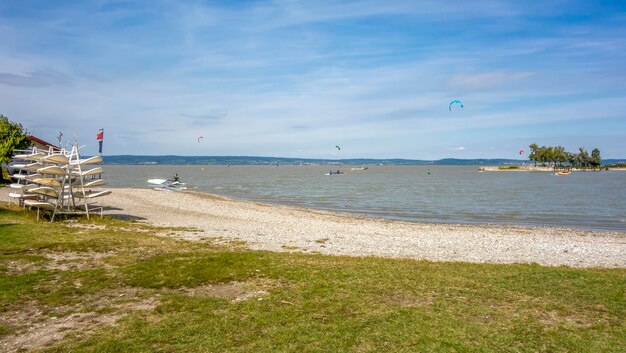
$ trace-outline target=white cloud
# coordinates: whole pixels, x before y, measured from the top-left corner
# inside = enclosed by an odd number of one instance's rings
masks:
[[[460,86],[466,89],[479,89],[488,88],[500,85],[507,82],[525,79],[532,77],[532,73],[528,72],[517,72],[495,71],[490,71],[488,72],[471,73],[467,74],[465,73],[457,75],[451,78],[450,82],[451,86],[456,87]]]
[[[128,4],[71,6],[30,18],[0,14],[0,38],[12,37],[0,43],[0,112],[30,125],[33,131],[53,141],[58,129],[75,129],[89,140],[97,128],[106,127],[108,153],[259,154],[284,155],[303,152],[310,156],[329,156],[328,146],[347,142],[341,157],[362,156],[434,158],[438,151],[479,151],[476,140],[502,144],[498,137],[502,131],[515,130],[517,139],[554,122],[580,131],[602,126],[601,120],[623,118],[626,74],[621,63],[626,47],[621,36],[625,26],[611,28],[613,34],[588,26],[572,35],[566,29],[533,33],[524,9],[509,2],[479,2],[460,11],[451,10],[457,2],[446,4],[438,2],[308,2],[278,1],[215,7],[194,2],[157,2],[148,7],[124,8]],[[516,32],[521,24],[528,35],[517,39],[501,38],[501,30]],[[469,25],[487,25],[480,34],[457,31]],[[466,108],[449,113],[449,100],[459,98]],[[201,133],[206,139],[200,147],[194,138]],[[560,10],[550,7],[548,13]]]

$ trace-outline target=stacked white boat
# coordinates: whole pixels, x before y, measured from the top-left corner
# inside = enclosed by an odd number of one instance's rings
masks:
[[[56,215],[69,214],[89,215],[98,209],[102,211],[102,207],[95,207],[93,200],[111,193],[111,191],[97,188],[107,183],[101,177],[104,171],[102,167],[93,165],[101,164],[103,160],[101,156],[95,156],[88,158],[81,158],[78,147],[74,146],[71,151],[50,148],[47,152],[39,151],[35,148],[17,153],[11,166],[16,173],[12,175],[16,182],[11,185],[12,191],[9,196],[18,200],[20,204],[26,207],[37,209],[37,218],[42,211],[50,212],[52,222]]]

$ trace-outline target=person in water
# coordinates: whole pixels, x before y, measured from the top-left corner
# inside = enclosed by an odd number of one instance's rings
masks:
[[[175,175],[171,180],[175,182],[178,182],[179,181],[179,177],[177,173]]]

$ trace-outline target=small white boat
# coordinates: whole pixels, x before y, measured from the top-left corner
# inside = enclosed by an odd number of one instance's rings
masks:
[[[58,197],[58,192],[54,189],[50,187],[46,186],[35,188],[29,190],[29,193],[37,194],[55,198]]]
[[[98,179],[87,182],[86,182],[82,185],[86,188],[100,186],[105,185],[107,182],[103,179]],[[80,181],[76,181],[78,182],[74,182],[73,185],[80,186]]]
[[[103,160],[101,156],[94,156],[84,159],[74,160],[69,163],[72,165],[81,165],[98,164],[102,163]]]
[[[34,184],[25,184],[13,183],[9,185],[10,188],[18,190],[26,191],[31,188],[36,187],[38,187],[38,185]]]
[[[51,211],[55,209],[54,205],[48,202],[43,202],[31,200],[26,200],[25,202],[24,200],[24,205],[28,207],[40,208],[42,209],[51,210]]]
[[[168,181],[166,180],[168,179],[150,179],[146,181],[151,184],[160,185]]]
[[[44,153],[38,152],[37,153],[27,154],[19,154],[14,156],[13,158],[17,160],[37,161],[40,161],[45,155]]]
[[[9,193],[9,197],[14,199],[21,200],[34,200],[38,198],[39,198],[39,196],[34,194],[25,194],[13,193]]]
[[[175,181],[164,179],[149,179],[147,182],[154,185],[158,185],[154,189],[154,190],[163,191],[179,191],[186,190],[187,188],[184,183],[183,183],[179,181]]]
[[[102,174],[104,171],[102,167],[97,167],[89,170],[85,170],[81,172],[75,170],[71,173],[76,176],[87,176],[99,174]]]
[[[54,187],[60,187],[61,185],[61,181],[55,178],[48,178],[38,177],[40,178],[36,178],[32,179],[33,182],[37,184]]]
[[[58,153],[54,153],[56,154],[51,154],[46,156],[42,158],[41,159],[42,162],[55,164],[64,165],[68,164],[68,158],[66,155]]]
[[[81,190],[74,192],[74,196],[78,198],[86,198],[90,199],[108,195],[113,191],[109,190],[89,190],[84,192],[84,194]]]
[[[39,168],[44,166],[40,163],[15,163],[14,161],[10,161],[7,167],[8,167],[9,173],[12,174],[17,173],[21,170],[28,171],[35,171]]]
[[[39,162],[34,162],[36,163],[31,163],[24,166],[26,167],[22,168],[29,171],[38,171],[36,170],[45,166],[43,164]]]
[[[37,172],[41,174],[47,174],[61,176],[65,176],[66,172],[65,169],[58,166],[46,166],[48,167],[44,167],[37,169]]]

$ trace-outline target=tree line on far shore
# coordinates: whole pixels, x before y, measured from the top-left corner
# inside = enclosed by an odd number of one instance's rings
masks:
[[[556,170],[557,167],[579,168],[582,169],[599,169],[602,161],[600,151],[598,148],[594,148],[591,153],[591,155],[582,147],[579,148],[578,152],[567,152],[563,146],[542,146],[540,147],[534,143],[529,146],[530,150],[529,159],[535,163],[535,167],[539,162],[543,165],[553,166]]]

